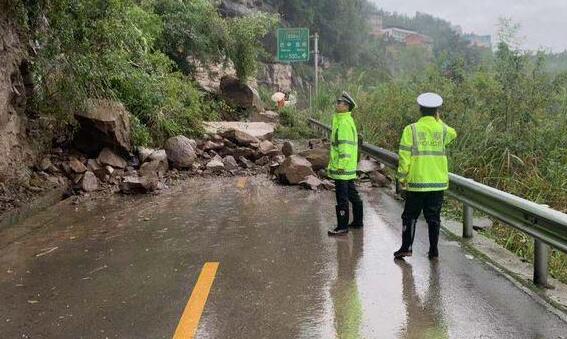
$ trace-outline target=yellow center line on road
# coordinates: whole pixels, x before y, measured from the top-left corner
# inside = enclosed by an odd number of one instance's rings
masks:
[[[244,189],[246,185],[247,181],[247,178],[245,177],[241,177],[237,179],[237,181],[236,186],[241,189]]]
[[[203,267],[203,268],[182,315],[174,335],[172,339],[190,339],[194,338],[203,311],[216,275],[219,266],[219,262],[207,262]]]

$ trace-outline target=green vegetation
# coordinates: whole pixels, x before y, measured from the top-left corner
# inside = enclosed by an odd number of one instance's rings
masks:
[[[393,80],[373,82],[373,76],[359,68],[341,68],[325,73],[326,80],[321,86],[319,97],[313,99],[318,108],[312,115],[326,122],[330,121],[336,95],[346,88],[358,101],[360,106],[354,114],[366,141],[397,151],[400,134],[404,126],[416,120],[419,114],[415,100],[418,94],[425,91],[433,91],[442,94],[445,100],[441,117],[458,130],[459,138],[450,150],[452,171],[491,186],[562,211],[567,212],[567,129],[567,73],[549,74],[546,55],[542,53],[534,54],[518,50],[503,36],[497,50],[492,56],[469,70],[464,62],[456,63],[448,67],[439,62],[445,55],[439,54],[429,62],[416,69],[403,65],[404,60],[399,60],[397,65],[402,71]],[[529,261],[533,259],[533,245],[528,237],[508,227],[497,225],[486,234]],[[552,275],[567,282],[567,255],[554,251],[550,264]],[[503,30],[513,31],[507,36],[514,36],[514,27],[505,24]],[[329,79],[329,73],[337,74]]]
[[[33,69],[38,91],[34,99],[34,110],[53,117],[59,125],[73,124],[73,113],[83,109],[87,98],[110,98],[121,101],[134,116],[134,141],[139,144],[160,144],[169,136],[180,134],[192,135],[200,132],[202,120],[214,119],[218,114],[215,108],[218,104],[205,99],[188,77],[192,67],[187,63],[188,56],[206,63],[226,60],[227,55],[233,60],[241,80],[245,81],[254,74],[257,58],[262,50],[259,41],[277,21],[277,17],[264,14],[238,19],[222,19],[213,4],[206,0],[179,1],[175,0],[113,0],[109,1],[65,0],[20,0],[17,8],[23,22],[27,22],[28,35],[38,43]]]

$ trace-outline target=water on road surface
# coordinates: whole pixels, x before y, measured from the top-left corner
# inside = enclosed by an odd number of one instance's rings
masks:
[[[567,325],[489,266],[467,254],[456,242],[440,239],[440,261],[431,263],[427,258],[427,231],[423,223],[418,226],[413,258],[399,262],[394,261],[391,253],[399,247],[401,206],[379,190],[365,192],[365,228],[340,239],[329,238],[325,231],[335,224],[333,192],[313,192],[275,185],[265,179],[230,178],[217,180],[195,179],[172,191],[158,196],[126,197],[120,196],[79,206],[64,203],[0,233],[0,338],[172,338],[204,262],[220,262],[219,268],[197,331],[198,338],[567,338]]]

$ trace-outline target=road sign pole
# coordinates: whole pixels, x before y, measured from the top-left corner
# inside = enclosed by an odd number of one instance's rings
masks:
[[[319,92],[319,85],[318,87],[319,79],[319,48],[318,44],[319,40],[319,36],[317,32],[314,35],[314,78],[315,92],[315,96],[317,99]]]

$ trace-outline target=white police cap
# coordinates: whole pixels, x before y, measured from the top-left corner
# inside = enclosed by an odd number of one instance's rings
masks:
[[[435,93],[424,93],[420,95],[419,95],[417,99],[417,103],[422,107],[431,108],[437,108],[443,105],[443,100],[441,96]]]
[[[351,96],[345,91],[343,91],[341,95],[338,99],[338,101],[342,101],[347,103],[348,104],[352,107],[352,109],[356,108],[358,106],[357,104]]]

